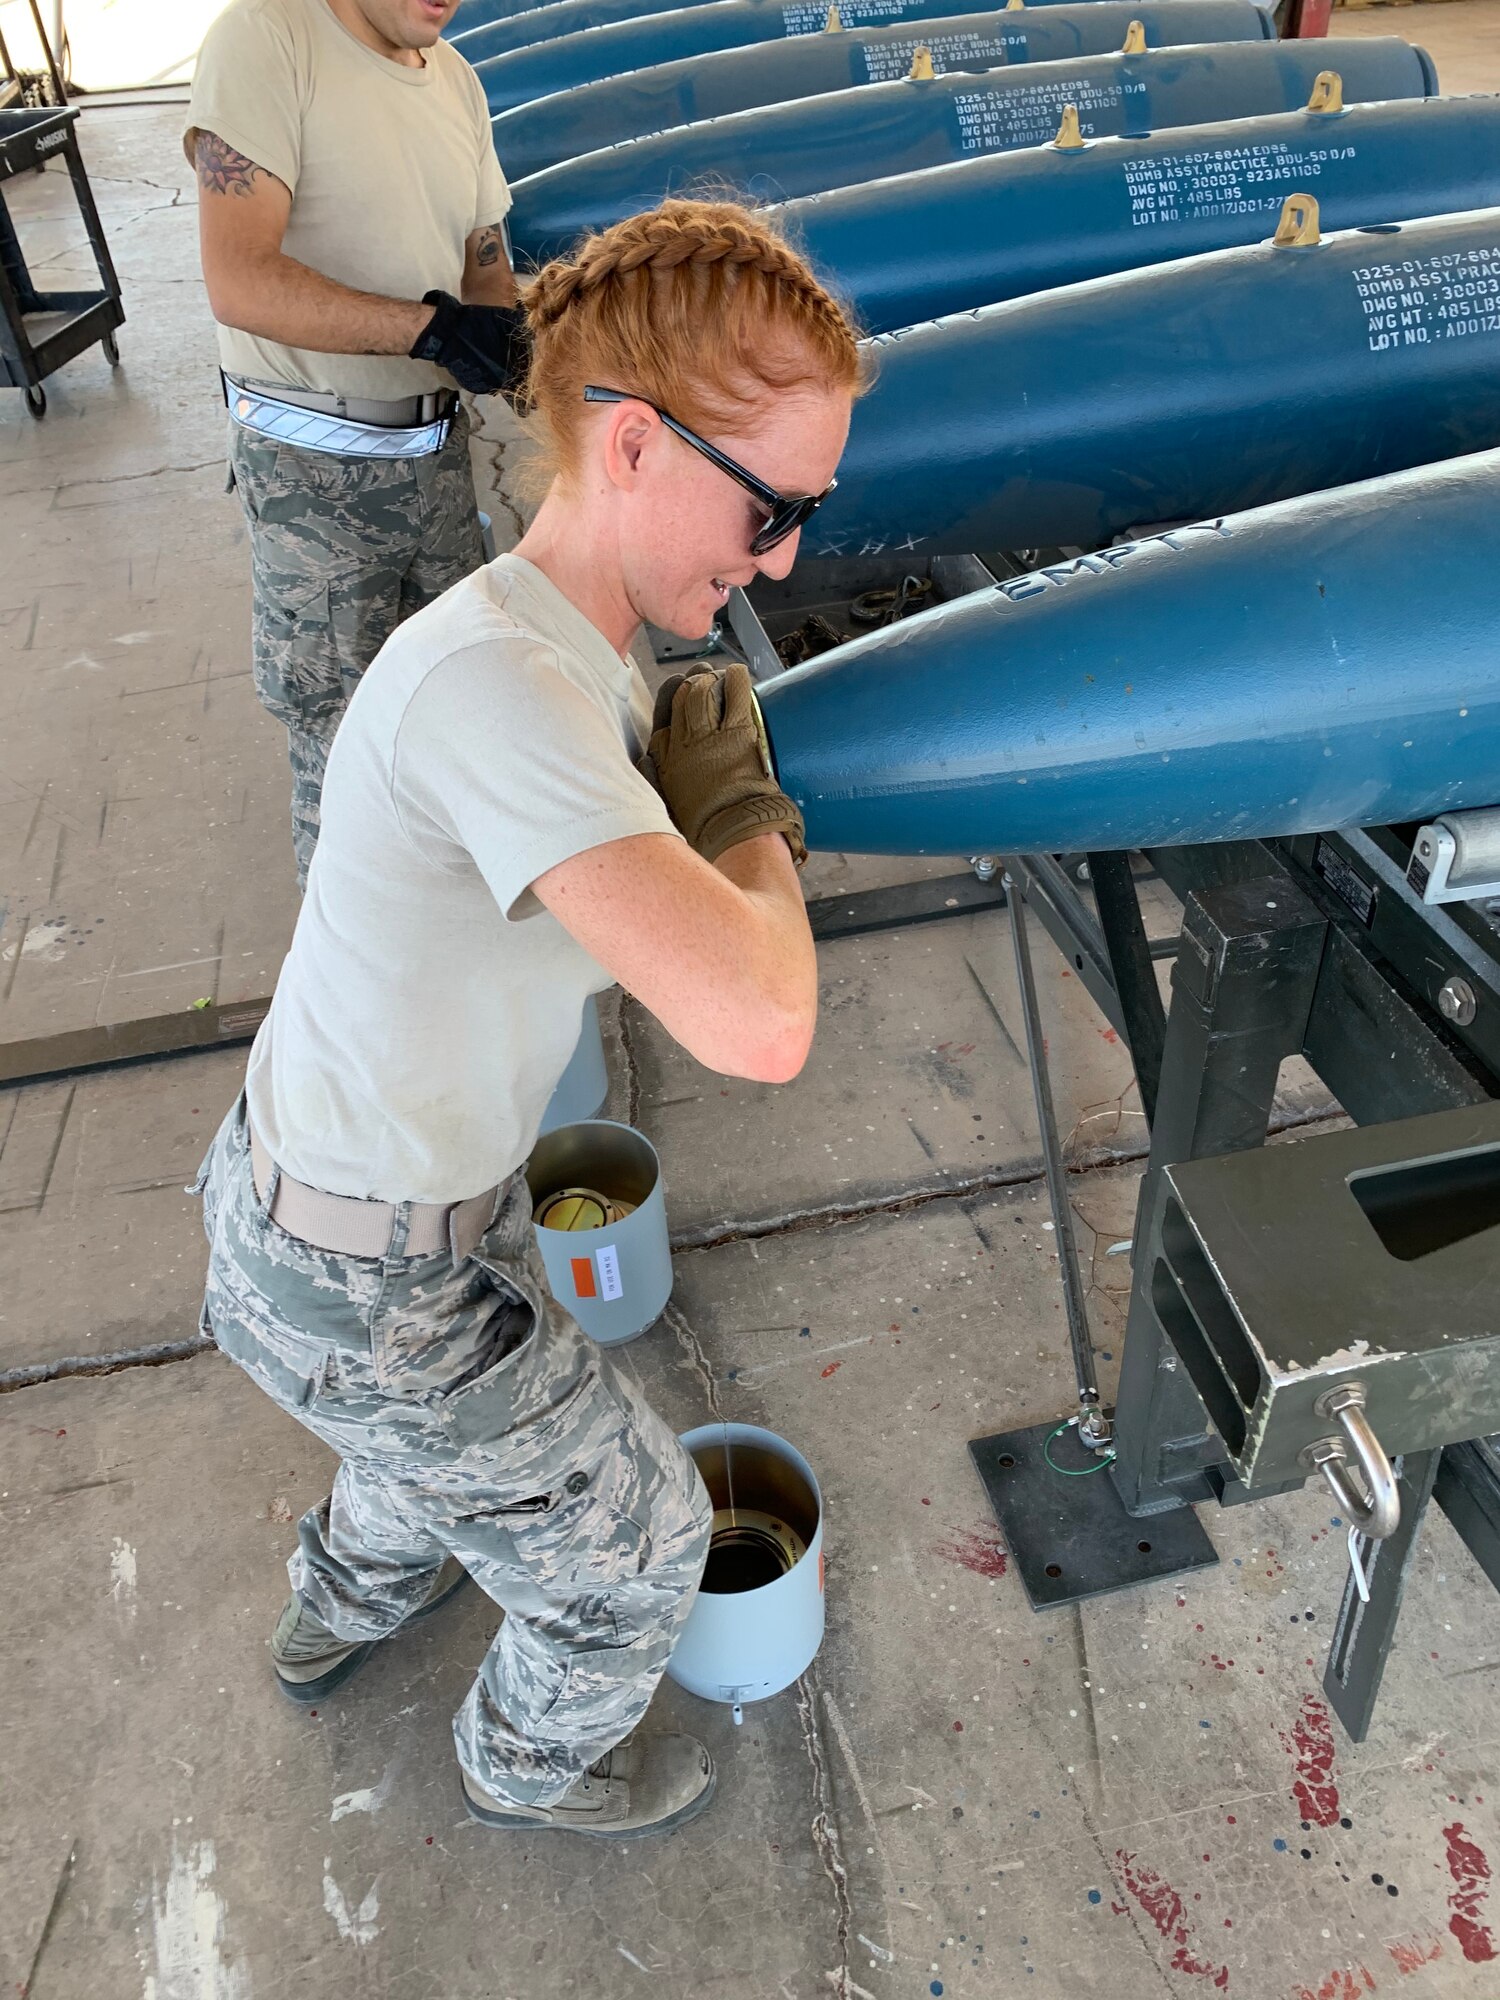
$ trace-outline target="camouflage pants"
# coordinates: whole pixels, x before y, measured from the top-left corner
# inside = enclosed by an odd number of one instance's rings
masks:
[[[552,1803],[643,1716],[696,1591],[707,1552],[711,1506],[695,1467],[633,1381],[549,1296],[531,1232],[528,1187],[519,1173],[501,1191],[494,1220],[471,1256],[355,1258],[320,1250],[280,1229],[253,1188],[243,1100],[223,1123],[200,1176],[211,1250],[203,1322],[217,1343],[273,1399],[341,1457],[330,1497],[304,1517],[288,1568],[293,1589],[341,1639],[385,1638],[424,1598],[445,1555],[454,1554],[506,1615],[453,1726],[459,1761],[486,1789],[518,1803]]]
[[[292,820],[299,884],[303,888],[318,836],[321,787],[329,746],[354,687],[396,624],[480,566],[483,551],[468,451],[469,421],[461,409],[442,451],[425,458],[391,461],[315,453],[255,435],[230,421],[229,460],[247,520],[252,548],[252,655],[256,689],[265,708],[287,727],[293,780]]]

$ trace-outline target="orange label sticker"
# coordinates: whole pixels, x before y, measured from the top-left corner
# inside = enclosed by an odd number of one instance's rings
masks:
[[[575,1295],[581,1299],[592,1299],[597,1296],[592,1257],[584,1256],[570,1259]]]

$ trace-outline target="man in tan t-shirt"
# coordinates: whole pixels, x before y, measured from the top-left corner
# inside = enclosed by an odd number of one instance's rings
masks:
[[[470,66],[441,36],[459,0],[234,0],[210,28],[198,62],[184,143],[199,177],[201,254],[230,408],[230,473],[244,506],[252,546],[254,674],[261,702],[288,728],[293,780],[293,835],[301,886],[314,853],[326,753],[354,685],[397,623],[478,566],[483,553],[468,453],[468,424],[454,384],[480,394],[514,389],[525,370],[524,324],[504,241],[510,194],[495,156],[483,89]]]

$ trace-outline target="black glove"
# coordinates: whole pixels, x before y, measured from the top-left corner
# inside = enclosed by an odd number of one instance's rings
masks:
[[[451,295],[435,289],[425,294],[422,302],[438,308],[409,351],[411,358],[431,361],[446,369],[463,388],[475,394],[501,393],[514,395],[525,382],[530,353],[525,311],[520,305],[505,307],[463,304]]]

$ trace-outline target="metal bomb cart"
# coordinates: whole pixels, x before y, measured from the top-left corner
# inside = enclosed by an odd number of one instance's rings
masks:
[[[1194,1503],[1241,1504],[1325,1479],[1351,1535],[1351,1568],[1324,1677],[1329,1700],[1353,1738],[1366,1735],[1425,1509],[1435,1498],[1493,1582],[1500,1584],[1500,1312],[1500,811],[1473,810],[1419,825],[1115,852],[976,856],[970,873],[813,904],[814,934],[827,938],[936,919],[1007,899],[1078,1391],[1077,1408],[1050,1423],[975,1440],[969,1447],[1034,1608],[1040,1609],[1207,1567],[1218,1560]],[[1030,917],[1037,918],[1131,1053],[1151,1140],[1134,1237],[1133,1283],[1116,1408],[1104,1408],[1096,1378],[1031,963]],[[1080,552],[1030,550],[1015,556],[824,560],[730,600],[727,635],[760,678],[874,624],[1032,571],[1062,576]],[[1306,1058],[1357,1127],[1264,1146],[1281,1062]],[[1178,937],[1148,937],[1140,891],[1163,881],[1183,906]],[[1156,966],[1172,961],[1170,1008],[1163,1004]]]
[[[1089,857],[1091,900],[1056,856],[1008,858],[1017,964],[1027,957],[1027,911],[1036,913],[1130,1048],[1152,1136],[1134,1235],[1134,1273],[1116,1409],[1100,1408],[1054,1120],[1042,1124],[1079,1393],[1074,1460],[1105,1466],[1101,1477],[1058,1479],[1045,1460],[1054,1425],[975,1440],[970,1449],[1035,1606],[1067,1602],[1216,1561],[1191,1502],[1242,1503],[1325,1478],[1350,1532],[1351,1565],[1324,1679],[1330,1703],[1356,1741],[1367,1733],[1423,1515],[1435,1497],[1491,1580],[1500,1587],[1500,1252],[1500,919],[1500,813],[1473,812],[1421,827],[1151,851],[1145,858],[1184,904],[1168,1012],[1162,1007],[1134,869],[1123,855]],[[1303,1055],[1359,1128],[1264,1147],[1278,1070],[1287,1056]],[[1029,964],[1021,983],[1039,1109],[1051,1110]],[[1422,856],[1445,845],[1465,852],[1474,872],[1443,879]]]
[[[112,368],[120,359],[114,331],[125,319],[119,285],[76,139],[77,111],[70,108],[26,109],[0,108],[0,384],[23,388],[30,413],[40,420],[48,405],[42,380],[95,343],[101,344]],[[54,155],[65,162],[98,271],[101,287],[91,290],[43,291],[32,280],[6,198],[7,185],[23,174],[44,168]]]

